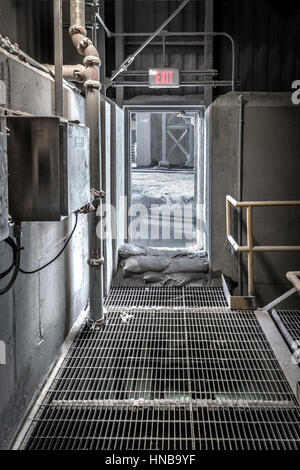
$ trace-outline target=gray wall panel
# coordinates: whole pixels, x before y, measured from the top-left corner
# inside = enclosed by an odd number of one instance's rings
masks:
[[[6,365],[0,365],[0,448],[8,448],[33,396],[38,390],[50,367],[57,355],[62,342],[80,311],[85,308],[88,300],[87,229],[87,219],[81,215],[75,235],[66,251],[57,262],[38,274],[27,276],[20,274],[13,289],[0,298],[0,339],[6,343],[7,352]],[[7,106],[37,115],[53,115],[53,80],[14,59],[8,54],[0,53],[0,65],[7,88]],[[49,223],[24,223],[22,243],[22,267],[32,269],[41,265],[56,255],[73,226],[75,217],[70,217],[61,222]],[[84,99],[65,87],[64,94],[67,117],[84,122]],[[6,243],[0,242],[0,269],[9,265],[11,255]]]
[[[292,105],[289,94],[243,93],[247,103],[245,111],[243,183],[243,200],[300,200],[299,181],[300,165],[298,156],[300,143],[299,127],[300,123],[300,108]],[[237,198],[238,127],[239,117],[238,94],[230,93],[215,101],[206,113],[206,122],[208,135],[210,175],[210,205],[211,211],[210,234],[211,245],[209,249],[212,269],[219,269],[237,280],[236,259],[226,250],[225,203],[226,193]],[[292,245],[299,245],[300,235],[300,209],[294,208],[254,209],[254,235],[257,244]],[[255,277],[258,300],[262,303],[267,302],[287,289],[289,285],[285,279],[285,273],[289,270],[297,270],[300,263],[300,255],[296,253],[255,254]],[[246,276],[244,275],[244,290],[246,293]],[[244,271],[246,268],[246,256],[244,255]],[[246,240],[244,232],[244,245]]]

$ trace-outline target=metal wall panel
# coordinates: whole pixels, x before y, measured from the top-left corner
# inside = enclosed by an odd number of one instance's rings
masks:
[[[124,0],[124,11],[123,28],[124,32],[153,32],[180,4],[180,0]],[[204,43],[200,45],[202,38],[191,36],[193,37],[175,37],[167,38],[166,52],[167,66],[187,70],[203,69]],[[188,32],[203,31],[205,26],[205,0],[192,0],[167,27],[167,31],[183,31]],[[139,54],[128,70],[146,70],[150,67],[159,67],[163,66],[162,37],[157,37]],[[188,95],[203,95],[203,88],[187,88],[156,90],[145,88],[126,88],[124,94],[125,101],[139,95],[150,95],[159,97],[163,95],[178,97]],[[146,38],[142,37],[126,37],[124,45],[124,53],[126,57],[135,51]],[[107,43],[110,59],[108,59],[108,76],[112,68],[121,65],[112,63],[110,55],[114,54],[112,40],[107,39]],[[111,23],[111,2],[107,2],[108,6],[106,21],[110,27],[115,28]],[[119,0],[115,1],[116,14],[118,14],[118,9]],[[174,41],[182,45],[171,45]],[[140,76],[136,81],[141,81]],[[196,77],[188,77],[192,80]],[[183,44],[188,41],[188,45]],[[191,46],[191,42],[196,43]]]
[[[9,165],[9,196],[10,212],[13,220],[34,221],[60,221],[62,216],[67,216],[89,202],[90,195],[89,170],[89,132],[86,127],[70,124],[57,118],[39,117],[9,117],[8,122],[11,132],[11,136],[8,143]]]
[[[66,151],[66,158],[61,160],[64,165],[62,173],[63,183],[61,186],[62,196],[66,199],[62,201],[62,215],[68,215],[77,210],[89,201],[90,193],[89,159],[89,129],[85,126],[68,123],[62,127],[67,148]]]
[[[220,2],[216,2],[214,27],[215,31],[225,31],[233,36],[236,42],[237,61],[236,66],[237,78],[240,82],[240,89],[244,91],[287,91],[291,89],[291,82],[300,77],[300,60],[298,34],[300,26],[300,5],[298,0],[288,0],[284,2],[277,0],[224,0]],[[221,78],[227,77],[230,72],[230,49],[226,43],[217,39],[214,41],[215,47],[215,66],[219,69]]]
[[[242,200],[247,201],[283,201],[300,200],[299,184],[300,165],[298,156],[300,143],[299,127],[300,123],[300,108],[290,103],[290,93],[243,93],[246,102],[244,120],[243,168],[242,175]],[[225,200],[227,193],[238,199],[239,121],[239,93],[228,93],[215,101],[206,112],[207,144],[207,165],[209,165],[209,173],[208,177],[210,222],[209,244],[210,264],[212,270],[220,270],[237,281],[237,257],[225,248],[226,228]],[[264,305],[288,290],[289,284],[285,278],[286,272],[299,269],[300,253],[280,253],[257,253],[254,260],[255,286],[258,305]],[[284,208],[262,208],[254,210],[253,216],[254,238],[256,245],[298,245],[300,234],[300,209]],[[245,265],[243,280],[246,293],[246,257],[244,257]],[[246,234],[244,230],[243,235],[243,244],[246,245]],[[237,237],[235,230],[233,235]]]

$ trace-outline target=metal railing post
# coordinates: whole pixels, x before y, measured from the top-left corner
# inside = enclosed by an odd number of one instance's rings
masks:
[[[248,295],[250,296],[254,296],[254,278],[253,273],[254,269],[253,250],[253,225],[252,210],[252,206],[248,206],[247,209],[247,242],[249,250],[248,253]]]
[[[231,205],[229,200],[227,198],[226,200],[226,224],[227,234],[227,238],[231,236]]]
[[[300,252],[300,246],[254,246],[253,237],[253,207],[279,207],[300,206],[300,201],[248,201],[246,202],[242,201],[238,202],[232,196],[226,195],[226,225],[227,239],[233,249],[237,253],[248,253],[248,293],[249,297],[254,297],[254,253],[259,252]],[[231,205],[236,208],[245,208],[247,212],[247,246],[242,246],[235,241],[231,233]],[[288,278],[300,292],[300,272],[292,272],[287,275]]]

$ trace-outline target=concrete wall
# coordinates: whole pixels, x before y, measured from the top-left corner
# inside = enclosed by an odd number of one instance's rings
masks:
[[[145,113],[137,112],[136,115],[136,141],[137,149],[136,147],[137,157],[137,167],[147,167],[151,166],[152,157],[151,152],[151,137],[152,133],[151,124],[151,113]]]
[[[88,256],[87,220],[83,215],[79,220],[78,228],[66,252],[53,264],[38,274],[27,276],[20,274],[14,287],[5,295],[0,297],[0,340],[6,342],[6,365],[0,365],[0,448],[8,448],[32,399],[39,389],[59,351],[60,346],[77,316],[86,306],[88,298],[88,266],[86,261]],[[6,83],[6,106],[15,110],[19,110],[37,115],[52,115],[54,110],[54,82],[48,75],[41,73],[18,61],[9,54],[0,52],[0,79]],[[70,232],[75,220],[71,217],[57,223],[24,223],[22,243],[24,250],[22,254],[22,268],[33,269],[52,258],[61,247],[65,236]],[[64,88],[65,116],[74,120],[85,121],[84,100],[79,94],[74,94],[69,88]],[[9,265],[11,254],[6,243],[0,242],[0,272]]]
[[[113,276],[117,268],[118,262],[118,249],[125,239],[125,209],[122,203],[125,195],[125,176],[124,141],[124,111],[109,99],[102,97],[101,102],[102,142],[102,176],[103,184],[102,188],[106,194],[104,202],[103,225],[105,230],[104,247],[104,256],[105,260],[104,269],[104,292],[106,296],[110,287]]]
[[[125,139],[124,130],[125,126],[124,117],[124,111],[117,105],[113,104],[112,111],[112,150],[111,195],[112,204],[115,208],[116,217],[113,226],[113,268],[115,273],[118,267],[118,249],[127,237],[127,202],[125,199],[126,190],[125,183],[128,170],[124,152],[125,146],[124,137]]]
[[[245,107],[243,175],[243,200],[300,200],[299,180],[300,168],[299,150],[300,146],[300,108],[291,104],[291,93],[242,93],[247,103]],[[220,270],[237,280],[237,259],[226,250],[225,198],[228,193],[237,199],[239,124],[239,114],[238,93],[230,93],[216,100],[206,112],[206,127],[210,189],[209,197],[210,211],[210,228],[208,242],[212,270]],[[255,243],[262,245],[299,245],[300,235],[300,207],[298,208],[255,208],[253,218]],[[298,270],[300,265],[300,254],[294,253],[255,254],[255,285],[258,302],[262,304],[273,299],[288,289],[289,285],[285,280],[285,275],[288,270]],[[247,293],[246,275],[243,276],[244,292]],[[246,244],[246,235],[244,230],[242,243]],[[246,262],[243,269],[246,271]]]
[[[112,252],[112,221],[111,198],[111,182],[110,178],[111,170],[111,155],[112,151],[111,140],[111,105],[103,96],[101,99],[101,127],[102,139],[101,141],[102,145],[101,149],[102,169],[102,188],[106,193],[103,206],[103,228],[105,235],[103,250],[105,260],[104,269],[104,295],[107,295],[112,278],[113,273],[112,260],[113,259]]]
[[[105,260],[104,269],[104,286],[105,296],[108,293],[114,273],[117,269],[118,263],[118,250],[121,244],[123,244],[126,237],[125,228],[125,211],[128,209],[124,206],[125,188],[125,165],[124,142],[124,111],[112,101],[102,96],[101,103],[102,149],[101,147],[102,167],[102,188],[106,194],[103,207],[104,211],[103,214],[104,244],[104,256]]]

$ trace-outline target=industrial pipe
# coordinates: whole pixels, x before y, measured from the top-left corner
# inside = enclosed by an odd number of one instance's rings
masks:
[[[85,68],[83,64],[79,64],[75,65],[63,65],[62,72],[63,70],[63,79],[68,80],[66,81],[83,82],[84,80],[84,72]],[[55,71],[55,67],[51,64],[44,64],[44,65],[53,75],[54,77]]]
[[[62,19],[62,0],[58,0],[53,2],[54,24],[54,47],[55,69],[55,115],[62,117],[64,116],[63,95],[63,74],[62,70],[63,66],[63,42]]]
[[[85,25],[85,0],[70,0],[70,24],[73,25]]]
[[[90,180],[92,188],[100,189],[102,180],[101,175],[101,159],[100,134],[101,130],[100,113],[100,91],[101,85],[99,79],[100,75],[99,68],[101,63],[98,52],[92,42],[87,36],[87,32],[85,28],[85,13],[84,15],[85,1],[74,0],[70,2],[70,11],[71,25],[69,31],[72,41],[79,54],[84,56],[83,64],[85,69],[81,72],[77,71],[77,79],[80,74],[83,81],[86,94],[86,124],[90,129]],[[103,256],[101,208],[101,200],[99,200],[100,222],[100,237],[97,236],[98,214],[94,212],[89,213],[89,286],[90,308],[90,320],[96,325],[100,325],[105,321],[103,301]]]

